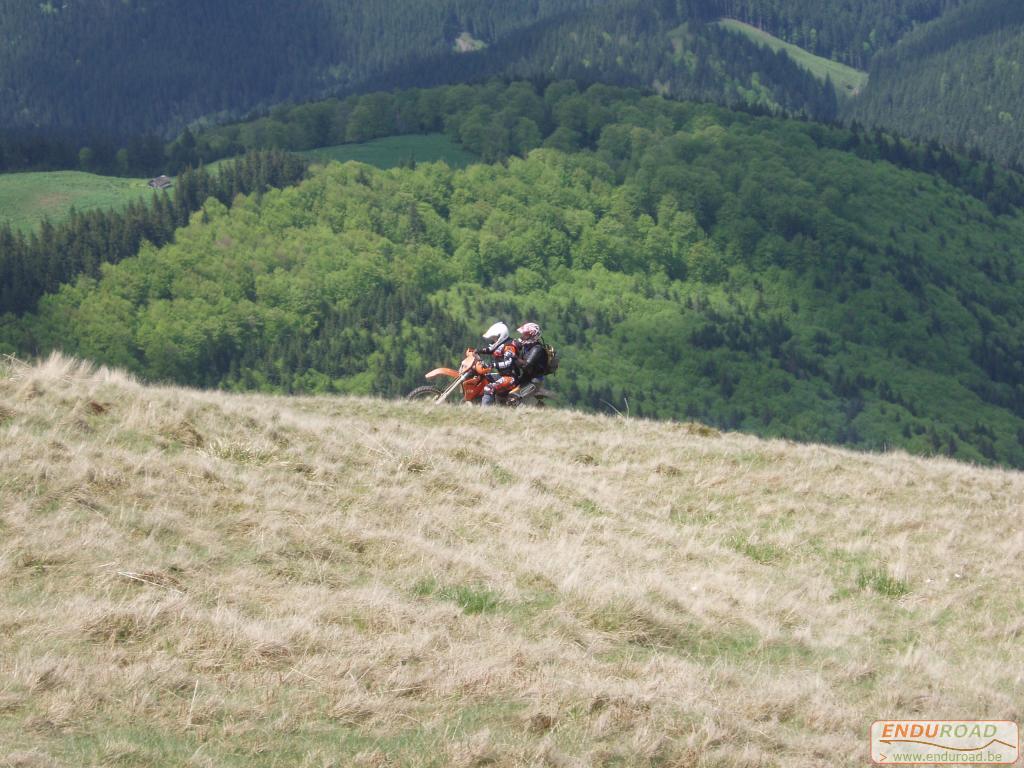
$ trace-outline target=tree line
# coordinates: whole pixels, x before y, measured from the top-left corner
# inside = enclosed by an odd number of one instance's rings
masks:
[[[259,148],[274,147],[297,151],[330,145],[371,140],[385,136],[442,131],[486,162],[500,162],[543,145],[569,152],[594,148],[603,128],[616,117],[596,95],[609,93],[607,100],[639,102],[645,96],[641,90],[592,86],[583,96],[575,80],[539,84],[532,81],[507,82],[496,79],[480,86],[455,86],[376,93],[278,108],[255,120],[215,127],[177,140],[171,149],[184,163],[197,164]],[[936,174],[1001,213],[1024,205],[1024,185],[1020,174],[1001,167],[976,152],[954,151],[935,141],[913,141],[878,129],[867,130],[855,120],[849,127],[815,131],[816,135],[842,136],[843,147],[868,160],[881,159],[907,169]],[[770,110],[746,107],[749,114],[765,114]]]
[[[184,8],[168,2],[104,4],[96,8],[79,3],[29,5],[0,1],[0,25],[10,44],[0,48],[0,171],[70,169],[126,176],[173,174],[198,160],[230,156],[230,146],[210,154],[191,143],[213,123],[275,115],[282,106],[332,95],[345,104],[351,95],[501,79],[527,79],[539,85],[563,79],[642,88],[667,95],[826,121],[853,120],[965,151],[976,149],[1003,165],[1020,167],[1024,150],[1020,102],[1020,4],[1009,0],[828,0],[520,0],[498,4],[469,0],[426,0],[414,12],[398,1],[342,3],[338,0],[304,0],[285,9],[267,0],[211,5],[189,0]],[[872,70],[865,94],[840,105],[831,82],[818,80],[782,52],[774,52],[710,23],[724,15],[746,21],[820,55]],[[453,51],[453,39],[465,32],[487,45],[473,54]],[[337,140],[338,132],[315,125],[310,134]],[[272,135],[265,146],[284,146]]]
[[[210,194],[228,204],[237,194],[290,184],[302,177],[303,162],[281,152],[411,133],[442,131],[486,162],[503,162],[542,146],[568,152],[596,149],[605,128],[619,118],[610,104],[640,104],[646,96],[639,90],[594,86],[582,92],[573,81],[557,81],[540,90],[530,82],[495,81],[482,86],[455,86],[363,95],[275,109],[272,114],[254,121],[217,127],[195,135],[188,131],[167,150],[186,169],[178,179],[171,203],[158,197],[148,205],[138,202],[123,212],[77,212],[63,225],[44,224],[40,231],[28,237],[0,228],[0,307],[20,313],[33,308],[38,297],[81,273],[96,274],[100,263],[115,262],[134,253],[142,239],[161,245]],[[904,168],[935,175],[985,203],[997,215],[1024,207],[1024,179],[976,155],[956,154],[934,142],[919,144],[875,130],[868,132],[855,123],[850,129],[811,127],[811,134],[824,145],[834,145],[868,160],[883,160]],[[247,154],[240,162],[225,163],[218,177],[205,172],[200,167],[223,157]]]

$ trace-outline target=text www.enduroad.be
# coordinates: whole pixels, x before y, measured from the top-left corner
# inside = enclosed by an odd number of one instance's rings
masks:
[[[945,752],[927,753],[914,752],[910,753],[895,753],[886,761],[896,763],[902,762],[925,763],[956,763],[971,764],[992,763],[1005,760],[1005,755],[998,752],[981,751],[974,753]]]

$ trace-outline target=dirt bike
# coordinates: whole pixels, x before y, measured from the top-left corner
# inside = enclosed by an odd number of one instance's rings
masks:
[[[464,403],[479,403],[483,397],[484,389],[488,382],[487,375],[492,369],[482,361],[479,353],[474,348],[466,349],[466,354],[457,371],[450,368],[437,368],[427,373],[424,377],[431,381],[447,377],[453,380],[442,388],[435,384],[418,387],[407,395],[408,400],[430,400],[437,404],[445,403],[455,390],[461,387]],[[518,386],[506,394],[496,395],[496,404],[512,407],[528,404],[544,407],[546,398],[552,397],[553,393],[543,387],[543,379],[535,379],[524,385]]]

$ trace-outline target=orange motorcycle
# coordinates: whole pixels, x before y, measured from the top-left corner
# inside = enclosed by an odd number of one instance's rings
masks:
[[[430,400],[437,404],[445,403],[455,390],[461,387],[464,403],[479,403],[484,393],[484,389],[488,382],[487,374],[491,372],[491,367],[481,360],[479,353],[474,348],[466,349],[466,354],[457,371],[450,368],[438,368],[426,373],[425,378],[432,381],[446,377],[453,380],[444,387],[433,384],[419,387],[411,391],[406,397],[410,400]],[[516,388],[505,394],[496,396],[496,404],[512,407],[529,404],[543,407],[547,398],[554,394],[543,387],[543,378],[538,378]]]

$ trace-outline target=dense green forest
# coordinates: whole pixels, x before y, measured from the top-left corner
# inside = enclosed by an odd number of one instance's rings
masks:
[[[653,3],[630,0],[552,0],[548,2],[500,4],[425,2],[415,15],[398,3],[352,4],[313,0],[286,12],[261,2],[207,6],[185,13],[165,2],[112,4],[96,10],[79,3],[30,7],[8,0],[0,3],[0,34],[9,44],[0,51],[0,117],[10,130],[0,140],[0,169],[72,168],[125,175],[175,170],[175,156],[166,154],[158,136],[201,116],[230,117],[257,107],[327,93],[475,81],[496,75],[638,85],[678,97],[705,99],[733,105],[752,104],[828,120],[837,114],[833,89],[809,76],[790,60],[707,23],[726,11],[749,16],[727,3],[669,0]],[[488,43],[484,50],[467,56],[451,51],[454,38],[465,29]],[[843,26],[848,39],[859,39],[855,22]]]
[[[362,143],[385,136],[404,137],[401,143],[411,145],[410,132],[426,134],[443,129],[467,157],[497,163],[542,146],[569,152],[596,148],[603,129],[617,117],[596,95],[606,93],[603,86],[593,86],[584,97],[573,82],[555,82],[542,92],[525,82],[506,83],[495,81],[478,87],[458,86],[373,94],[276,109],[265,119],[218,127],[194,136],[190,132],[170,146],[169,153],[184,170],[177,178],[173,198],[158,197],[148,206],[138,203],[124,212],[78,212],[60,226],[45,223],[39,232],[28,236],[0,227],[0,313],[31,311],[40,296],[81,273],[97,275],[100,263],[115,262],[135,253],[143,238],[159,245],[168,241],[210,194],[227,204],[238,194],[291,184],[302,178],[306,164],[279,151],[338,144],[337,153],[368,146]],[[934,146],[912,144],[878,132],[868,134],[855,131],[848,136],[847,149],[866,159],[884,159],[905,168],[933,173],[987,204],[995,214],[1024,206],[1021,177]],[[215,179],[205,172],[203,164],[224,156],[246,154],[243,158],[227,163]],[[416,161],[413,155],[399,157],[400,164]]]
[[[939,139],[948,145],[977,148],[1000,163],[1024,167],[1024,5],[1017,0],[979,0],[919,30],[896,47],[874,59],[869,84],[860,99],[850,105],[851,115],[868,124],[883,124],[911,136]]]
[[[169,246],[151,247],[43,298],[35,314],[3,321],[0,344],[24,354],[58,348],[161,380],[230,388],[399,394],[420,382],[424,370],[454,360],[492,320],[538,319],[565,359],[554,384],[566,402],[607,411],[608,404],[637,416],[697,418],[729,428],[872,448],[890,446],[1024,467],[1024,268],[1019,251],[1024,219],[1017,209],[1001,214],[932,173],[904,170],[878,155],[878,143],[851,131],[648,97],[635,90],[595,87],[582,92],[563,82],[538,95],[558,114],[590,115],[595,129],[580,148],[553,141],[521,158],[456,171],[435,163],[383,172],[358,164],[327,166],[296,187],[241,199],[231,208],[211,199]]]

